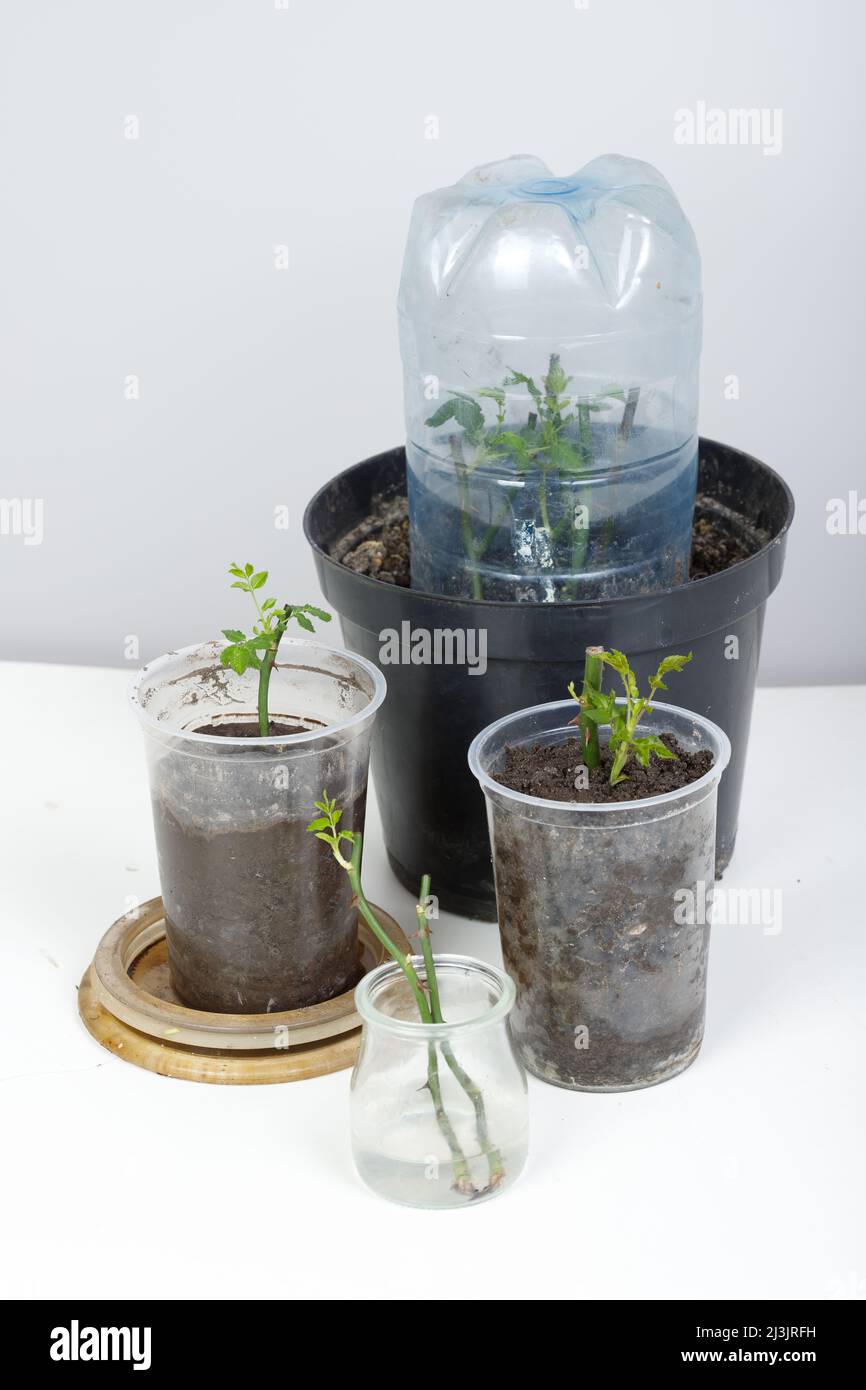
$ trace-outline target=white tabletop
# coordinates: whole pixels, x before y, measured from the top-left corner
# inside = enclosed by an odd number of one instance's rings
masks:
[[[708,1015],[703,1053],[683,1076],[646,1092],[597,1096],[569,1093],[530,1079],[531,1155],[523,1177],[503,1198],[460,1211],[433,1213],[395,1207],[368,1193],[354,1173],[348,1143],[348,1072],[286,1086],[220,1087],[164,1079],[119,1061],[93,1042],[76,1014],[76,986],[101,934],[121,912],[159,892],[144,763],[138,728],[124,701],[129,671],[9,663],[0,668],[2,727],[2,959],[3,1294],[18,1297],[448,1298],[857,1297],[866,1296],[864,1070],[863,794],[866,745],[857,732],[866,708],[864,687],[758,691],[737,849],[724,886],[782,890],[782,930],[717,926],[711,949]],[[365,866],[368,895],[411,925],[412,902],[387,869],[375,805],[370,805]],[[496,927],[443,916],[435,945],[499,961]],[[813,753],[833,737],[846,759],[817,769]]]

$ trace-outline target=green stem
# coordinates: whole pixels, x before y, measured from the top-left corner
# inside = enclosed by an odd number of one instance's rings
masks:
[[[578,418],[578,428],[581,457],[584,469],[589,468],[593,460],[593,450],[590,408],[588,400],[579,400],[577,408]],[[571,566],[572,574],[576,575],[584,569],[589,533],[589,519],[588,510],[582,526],[578,528],[574,523],[574,503],[571,511],[573,524]]]
[[[361,883],[360,871],[363,837],[361,832],[355,832],[351,862],[348,868],[349,879],[362,916],[381,943],[403,971],[412,989],[423,1023],[430,1023],[434,1021],[423,987],[415,970],[410,957],[401,952],[378,921],[365,896]]]
[[[581,574],[584,568],[589,532],[588,516],[582,519],[584,524],[578,528],[574,514],[577,506],[581,505],[580,498],[576,502],[573,492],[570,496],[572,538],[571,555],[571,576],[574,580]]]
[[[438,982],[430,938],[429,922],[427,916],[426,902],[430,892],[430,875],[426,874],[422,877],[419,898],[416,907],[416,915],[419,926],[419,934],[425,967],[426,982],[430,997],[430,1004],[433,1021],[437,1023],[443,1022]]]
[[[505,1176],[505,1168],[499,1151],[491,1142],[482,1092],[458,1062],[448,1041],[443,1041],[441,1045],[446,1062],[472,1104],[475,1117],[475,1123],[479,1144],[487,1160],[489,1172],[489,1187],[496,1186]],[[427,917],[426,902],[430,892],[430,875],[423,875],[416,910],[427,984],[430,995],[432,1016],[435,1023],[444,1023],[434,958],[430,938],[429,921]]]
[[[563,489],[564,511],[558,522],[554,526],[551,539],[555,542],[559,542],[563,537],[573,526],[571,507],[571,487],[568,483]]]
[[[517,489],[509,489],[493,519],[481,539],[477,542],[475,552],[478,560],[484,555],[510,510],[517,493]]]
[[[640,387],[633,387],[628,390],[623,416],[618,432],[619,439],[623,442],[627,440],[631,432],[640,395]]]
[[[602,657],[604,648],[597,646],[590,646],[585,649],[585,658],[584,677],[581,701],[580,728],[584,746],[583,752],[585,766],[591,770],[598,767],[600,758],[598,731],[597,724],[585,716],[585,709],[589,690],[600,692],[603,666]]]
[[[287,607],[273,630],[274,639],[273,646],[267,649],[262,656],[259,671],[258,700],[258,714],[259,734],[263,739],[269,736],[269,686],[272,672],[275,665],[279,646],[289,620],[289,611]]]
[[[547,493],[547,471],[543,468],[539,492],[539,500],[542,523],[546,530],[550,533],[552,528],[549,513]]]
[[[589,401],[581,398],[578,402],[578,418],[579,438],[583,463],[586,468],[591,464],[593,455],[590,409]]]
[[[459,439],[453,435],[450,440],[450,447],[453,461],[455,466],[459,503],[461,515],[461,531],[464,549],[468,564],[471,579],[473,599],[483,600],[483,589],[480,575],[477,568],[478,557],[476,553],[469,508],[468,472]]]
[[[435,1017],[410,958],[402,953],[378,921],[364,894],[360,877],[362,834],[356,831],[348,874],[360,912],[371,929],[392,957],[400,966],[412,989],[422,1020],[426,1024],[442,1020],[438,1002],[438,989],[431,988],[431,980],[435,982],[435,967],[427,981],[439,1020]],[[456,1189],[469,1195],[474,1191],[467,1160],[446,1110],[442,1098],[435,1044],[431,1041],[428,1045],[428,1068],[427,1083],[433,1103],[438,1125],[451,1154]],[[430,880],[425,876],[428,894]]]
[[[473,1105],[477,1135],[480,1146],[487,1159],[490,1178],[489,1187],[495,1186],[505,1177],[505,1169],[500,1153],[490,1138],[485,1106],[482,1092],[457,1061],[449,1043],[442,1041],[442,1052],[449,1067]]]
[[[468,1162],[444,1105],[442,1097],[435,1043],[431,1042],[428,1045],[428,1062],[427,1085],[431,1095],[438,1124],[451,1154],[454,1179],[454,1186],[457,1190],[470,1196],[474,1194],[474,1185],[471,1179]]]

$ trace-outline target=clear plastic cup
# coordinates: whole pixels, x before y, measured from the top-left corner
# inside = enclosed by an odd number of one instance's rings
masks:
[[[687,581],[697,474],[697,422],[701,321],[700,263],[694,234],[668,183],[650,164],[608,154],[561,180],[534,156],[518,156],[474,169],[455,185],[426,194],[415,205],[405,254],[399,302],[406,412],[408,483],[413,587],[435,594],[497,600],[583,601],[662,589]]]
[[[714,882],[717,789],[731,752],[726,734],[707,718],[658,702],[640,723],[641,733],[673,733],[687,752],[708,747],[715,761],[707,773],[684,788],[640,800],[606,803],[568,803],[525,796],[494,781],[508,746],[557,744],[575,736],[573,699],[526,708],[495,722],[478,734],[469,749],[469,763],[486,796],[504,963],[518,986],[511,1027],[526,1068],[541,1079],[575,1090],[628,1091],[661,1082],[685,1069],[696,1058],[704,1032],[709,923],[701,909]]]
[[[353,986],[359,977],[356,913],[347,877],[325,846],[306,830],[324,790],[343,808],[342,827],[363,830],[371,731],[387,686],[381,672],[364,658],[309,641],[285,638],[269,685],[271,720],[301,728],[301,732],[264,738],[226,737],[198,730],[255,720],[258,673],[252,669],[241,675],[220,665],[221,642],[212,642],[169,653],[142,668],[129,695],[144,733],[173,987],[184,1005],[213,1012],[262,1013],[300,1008],[332,997]]]

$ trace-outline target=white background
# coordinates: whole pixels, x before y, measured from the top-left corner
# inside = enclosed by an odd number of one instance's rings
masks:
[[[736,853],[723,887],[780,890],[783,911],[766,933],[759,924],[712,928],[705,1043],[692,1068],[666,1084],[630,1094],[579,1095],[530,1079],[530,1158],[514,1188],[469,1210],[413,1212],[370,1195],[354,1173],[349,1142],[349,1071],[290,1085],[222,1087],[161,1078],[113,1057],[88,1036],[76,1013],[76,986],[102,932],[124,909],[159,892],[140,731],[124,705],[124,672],[20,665],[0,670],[0,724],[8,728],[22,707],[44,728],[61,698],[77,740],[12,741],[3,756],[5,804],[0,803],[0,976],[7,983],[0,1023],[0,1101],[3,1117],[1,1294],[14,1297],[388,1299],[405,1305],[397,1315],[410,1321],[417,1299],[740,1298],[866,1298],[866,1213],[863,1200],[866,946],[862,910],[860,785],[866,774],[866,746],[852,747],[849,778],[810,783],[809,814],[803,812],[803,763],[778,751],[791,747],[815,703],[835,726],[850,727],[863,714],[864,688],[758,691]],[[411,930],[413,902],[387,869],[374,798],[369,799],[364,878],[370,895]],[[444,915],[434,926],[436,947],[499,962],[497,928]]]
[[[860,617],[865,537],[826,534],[826,501],[863,485],[863,4],[849,0],[587,0],[309,0],[52,0],[4,5],[0,27],[0,221],[0,496],[44,499],[44,543],[26,548],[20,535],[0,537],[0,650],[6,657],[113,664],[143,660],[237,624],[246,611],[223,577],[230,559],[271,567],[281,599],[314,600],[317,586],[299,524],[306,500],[335,471],[403,439],[395,297],[410,206],[420,192],[455,180],[473,165],[520,151],[535,152],[563,175],[608,149],[650,160],[669,178],[694,224],[704,260],[705,310],[701,431],[762,457],[790,481],[800,506],[783,583],[769,608],[760,680],[770,684],[866,679]],[[676,144],[674,112],[697,105],[782,109],[782,153],[766,156],[761,147]],[[291,508],[288,533],[272,524],[277,505]],[[288,246],[289,269],[275,270],[274,247]],[[727,375],[739,377],[740,399],[724,398]],[[127,376],[139,377],[140,399],[124,398]],[[128,116],[139,120],[139,139],[125,139]]]

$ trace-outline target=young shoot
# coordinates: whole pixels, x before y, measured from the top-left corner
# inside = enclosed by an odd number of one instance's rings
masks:
[[[470,1198],[482,1195],[500,1184],[505,1175],[502,1158],[489,1136],[486,1110],[482,1093],[457,1060],[449,1042],[428,1042],[427,1085],[438,1125],[451,1153],[455,1189]],[[419,941],[424,962],[424,980],[418,975],[412,955],[402,952],[382,926],[364,893],[361,880],[362,834],[341,828],[342,810],[325,790],[321,800],[314,803],[320,814],[310,822],[306,829],[330,847],[336,861],[347,873],[360,913],[367,924],[403,972],[413,993],[422,1024],[443,1023],[435,962],[430,942],[430,927],[427,906],[430,889],[430,876],[424,875],[416,908]],[[472,1180],[468,1161],[443,1102],[437,1047],[441,1048],[446,1063],[472,1104],[479,1147],[486,1157],[489,1175],[486,1187],[478,1191]]]
[[[221,663],[241,675],[250,667],[259,670],[258,700],[257,705],[260,737],[268,737],[270,725],[268,707],[269,684],[282,638],[290,622],[295,620],[301,628],[311,633],[316,632],[312,618],[329,623],[331,615],[310,604],[278,606],[274,598],[259,599],[258,594],[268,580],[268,571],[256,571],[252,563],[241,567],[232,562],[228,571],[235,578],[231,586],[249,593],[255,606],[257,617],[250,636],[237,629],[224,629],[223,633],[229,644],[221,652]]]
[[[579,495],[574,486],[594,459],[592,416],[610,411],[616,401],[625,405],[619,436],[627,439],[637,404],[637,391],[627,393],[613,382],[591,397],[568,392],[573,378],[567,375],[556,352],[549,357],[547,373],[538,380],[513,369],[500,386],[480,388],[473,394],[458,392],[442,403],[424,423],[434,430],[454,422],[455,430],[448,442],[455,467],[464,548],[470,568],[474,597],[483,598],[481,579],[476,567],[509,515],[515,498],[523,485],[519,476],[537,472],[539,520],[551,547],[567,546],[567,560],[573,576],[582,571],[588,538],[587,525],[576,525],[575,518]],[[470,491],[472,474],[483,464],[495,465],[516,478],[516,486],[506,489],[499,506],[482,535],[474,534],[471,518]],[[526,423],[506,426],[506,408],[514,387],[524,388],[529,397]],[[496,414],[495,425],[487,426],[482,400],[493,401]],[[464,451],[464,444],[471,446],[469,457]]]
[[[638,735],[637,729],[642,716],[653,709],[652,701],[658,690],[668,690],[663,677],[670,672],[681,671],[692,658],[692,653],[665,657],[649,681],[649,692],[645,697],[640,696],[637,680],[625,654],[615,649],[598,653],[601,663],[610,667],[619,675],[625,692],[625,703],[617,703],[615,691],[603,692],[586,680],[580,695],[572,681],[568,686],[569,693],[580,705],[581,711],[577,721],[584,731],[588,725],[610,725],[611,731],[608,745],[614,755],[609,779],[612,786],[628,779],[624,768],[632,757],[644,768],[648,767],[653,755],[662,760],[675,760],[677,755],[656,735]]]

